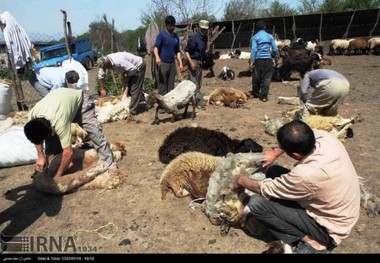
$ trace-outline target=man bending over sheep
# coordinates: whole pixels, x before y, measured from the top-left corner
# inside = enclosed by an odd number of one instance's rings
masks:
[[[350,85],[347,79],[342,75],[334,70],[324,69],[316,69],[305,74],[301,87],[300,93],[299,95],[301,100],[305,103],[300,116],[301,120],[310,114],[313,114],[327,116],[336,116],[338,113],[338,106],[342,104],[345,98],[348,94]],[[308,92],[310,87],[314,88],[313,92],[309,97]]]
[[[88,176],[95,176],[104,172],[108,169],[111,172],[118,173],[118,169],[108,142],[103,134],[102,129],[95,115],[95,104],[81,90],[67,89],[57,89],[50,92],[32,108],[29,114],[29,122],[25,125],[24,130],[26,137],[36,146],[38,157],[36,164],[38,172],[44,170],[48,165],[49,156],[62,153],[62,157],[60,165],[53,179],[59,179],[72,164],[73,151],[71,147],[71,122],[78,123],[88,134],[93,143],[95,149],[98,153],[100,161],[86,172]],[[42,145],[45,140],[45,153]]]
[[[129,107],[129,112],[132,116],[138,114],[138,109],[140,101],[144,100],[143,90],[146,67],[145,63],[141,57],[132,54],[127,52],[116,52],[99,58],[97,62],[99,67],[98,77],[100,86],[100,90],[101,96],[106,96],[107,93],[106,88],[104,85],[105,69],[109,69],[116,73],[120,73],[121,77],[123,90],[123,94],[127,92],[126,96],[131,96],[131,101]],[[128,86],[128,91],[125,90]]]
[[[244,187],[258,194],[251,196],[247,205],[255,218],[262,222],[263,224],[274,237],[290,245],[296,246],[296,253],[328,253],[347,237],[359,218],[360,206],[360,193],[358,177],[349,156],[341,142],[327,131],[313,130],[306,124],[295,119],[281,127],[277,132],[278,148],[265,152],[266,161],[264,165],[267,179],[262,181],[251,179],[245,176],[240,176],[235,183],[237,188]],[[298,161],[293,169],[289,170],[278,165],[271,165],[283,152]]]

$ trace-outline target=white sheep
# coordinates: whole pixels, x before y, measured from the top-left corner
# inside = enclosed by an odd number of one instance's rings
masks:
[[[192,119],[196,118],[195,117],[196,97],[196,85],[189,80],[184,80],[175,87],[174,89],[163,96],[156,91],[152,91],[147,98],[147,109],[151,108],[157,103],[158,105],[156,109],[155,119],[153,124],[158,124],[159,122],[158,113],[159,109],[163,109],[167,113],[173,114],[172,115],[171,123],[172,122],[176,121],[179,109],[185,108],[183,115],[185,118],[189,104],[191,103],[193,108]]]
[[[291,40],[287,39],[282,40],[280,39],[279,38],[277,34],[274,34],[273,36],[275,40],[276,45],[281,52],[281,49],[286,46],[290,46],[291,44]]]
[[[331,56],[335,54],[335,51],[338,51],[339,54],[343,54],[343,51],[347,50],[347,49],[349,45],[350,41],[355,40],[353,39],[348,40],[344,39],[332,39],[330,45],[330,49],[329,53]]]
[[[129,111],[129,107],[131,98],[126,96],[126,93],[122,96],[109,99],[108,97],[106,98],[100,98],[97,102],[97,106],[96,104],[95,110],[97,117],[100,123],[105,123],[114,121],[127,119],[130,114]]]
[[[380,37],[375,37],[368,40],[368,53],[370,56],[371,52],[371,51],[375,53],[379,53],[380,51]]]

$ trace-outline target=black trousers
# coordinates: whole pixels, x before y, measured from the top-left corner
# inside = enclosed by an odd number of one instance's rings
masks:
[[[306,235],[331,249],[335,247],[332,239],[328,234],[325,228],[317,223],[316,221],[307,214],[305,209],[301,207],[298,203],[294,201],[275,199],[271,199],[269,200],[258,194],[254,194],[250,199],[247,205],[255,218],[262,222],[269,232],[271,232],[275,238],[290,244],[298,241]],[[286,173],[290,170],[277,165],[273,165],[267,168],[266,173],[266,178],[274,178]]]
[[[257,97],[261,99],[267,99],[268,97],[269,89],[271,82],[273,68],[272,65],[273,64],[272,59],[256,59],[255,62],[254,74],[251,76],[253,76],[252,81],[253,88],[252,93],[254,97]]]

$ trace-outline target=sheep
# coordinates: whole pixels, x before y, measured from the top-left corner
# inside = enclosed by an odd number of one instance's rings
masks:
[[[373,37],[375,38],[370,38],[368,41],[368,55],[372,54],[370,53],[373,52],[375,54],[379,54],[380,52],[380,37]]]
[[[234,154],[230,153],[225,157],[219,157],[219,159],[214,172],[210,178],[208,184],[206,198],[202,205],[203,211],[209,219],[212,224],[221,226],[221,235],[227,235],[230,226],[242,227],[244,222],[245,216],[249,211],[249,209],[244,207],[248,197],[254,193],[251,192],[243,192],[239,194],[237,192],[234,188],[234,185],[238,177],[242,175],[248,176],[255,179],[264,179],[266,175],[257,172],[261,170],[262,164],[265,159],[264,155],[261,153],[240,153]]]
[[[347,54],[350,55],[351,55],[351,50],[355,51],[354,52],[354,54],[362,54],[367,52],[368,47],[368,42],[366,39],[360,38],[359,39],[355,39],[349,42],[349,44],[347,50]]]
[[[48,168],[41,172],[34,172],[32,185],[39,191],[57,195],[70,193],[79,190],[104,189],[113,189],[123,183],[126,178],[125,174],[107,171],[95,177],[86,175],[86,171],[99,160],[97,153],[94,149],[86,150],[77,148],[73,148],[73,159],[72,159],[74,166],[67,170],[65,175],[55,180],[52,177],[56,172],[60,164],[62,154],[55,156],[50,162]]]
[[[175,122],[177,120],[178,110],[184,108],[185,108],[183,115],[185,118],[189,104],[191,103],[193,108],[192,119],[196,118],[195,117],[196,97],[196,85],[189,80],[184,80],[175,87],[174,89],[163,96],[156,91],[152,91],[148,96],[146,106],[148,111],[151,108],[157,103],[158,105],[156,109],[155,118],[152,124],[159,124],[158,111],[159,109],[163,109],[166,112],[172,114],[171,122]]]
[[[309,57],[305,58],[295,58],[290,57],[286,59],[283,61],[283,65],[280,67],[281,77],[284,80],[288,80],[290,77],[292,71],[297,71],[300,75],[301,79],[303,79],[306,72],[311,70],[313,66],[314,62],[318,64],[322,62],[322,57],[320,54],[313,52]]]
[[[226,54],[221,54],[218,59],[220,60],[224,60],[231,59],[233,56],[231,52]]]
[[[205,96],[206,101],[207,99],[207,104],[211,105],[222,106],[227,106],[233,108],[237,108],[239,104],[244,104],[248,99],[248,95],[243,92],[237,89],[233,88],[216,88],[207,96]]]
[[[282,49],[282,51],[284,60],[290,57],[304,58],[309,56],[310,54],[310,52],[306,49],[304,47],[298,48],[294,48],[287,46]]]
[[[357,118],[344,118],[340,115],[334,116],[328,116],[316,115],[310,114],[302,120],[312,128],[323,130],[329,132],[343,142],[344,142],[347,137],[353,137],[352,130],[349,129],[353,124],[359,121]],[[264,117],[264,121],[262,121],[265,127],[265,132],[270,135],[274,136],[279,128],[284,124],[296,118],[300,111],[299,107],[291,111],[284,112],[282,118],[276,118],[270,119],[266,116]]]
[[[251,55],[251,53],[249,52],[245,52],[238,49],[236,50],[235,50],[234,54],[236,58],[241,59],[249,60]]]
[[[178,156],[166,166],[160,178],[161,194],[161,200],[165,200],[167,192],[172,192],[177,197],[181,198],[189,196],[193,199],[204,197],[206,196],[209,178],[211,177],[216,168],[218,157],[198,152],[187,152]]]
[[[305,47],[310,53],[315,52],[315,48],[318,44],[319,43],[318,39],[314,39],[316,40],[309,41],[306,43],[306,47]]]
[[[347,50],[350,41],[355,40],[353,39],[348,40],[344,39],[333,39],[332,41],[331,39],[330,46],[329,55],[331,56],[335,55],[335,51],[337,51],[341,56],[343,53],[343,51]]]
[[[83,146],[85,142],[89,141],[88,133],[81,127],[76,123],[71,123],[71,146],[74,148],[79,148]]]
[[[158,151],[159,159],[161,162],[167,164],[175,158],[183,153],[193,151],[200,152],[215,156],[224,156],[229,152],[235,153],[240,152],[263,152],[263,147],[250,138],[247,138],[242,140],[236,139],[232,139],[222,132],[199,127],[182,127],[177,129],[168,135],[163,142]]]
[[[277,34],[273,34],[274,40],[275,38],[275,43],[280,52],[284,47],[289,47],[291,45],[291,41],[288,39],[283,40],[279,39],[279,38]]]
[[[236,192],[233,188],[233,185],[239,175],[246,175],[258,179],[263,179],[263,173],[256,173],[260,168],[265,158],[262,153],[242,153],[234,154],[230,153],[225,157],[218,157],[198,152],[188,152],[180,155],[167,165],[162,174],[160,179],[161,193],[161,199],[165,201],[167,192],[172,192],[176,197],[181,198],[190,196],[193,199],[205,198],[205,202],[202,205],[202,210],[209,219],[212,224],[221,226],[221,234],[225,235],[231,225],[242,226],[247,210],[239,199],[242,195],[238,196]]]
[[[178,156],[166,166],[160,178],[161,196],[161,200],[165,200],[167,193],[171,192],[174,196],[179,198],[190,197],[194,199],[207,197],[206,196],[210,178],[214,175],[219,165],[223,165],[228,159],[228,165],[231,166],[231,156],[235,155],[230,154],[226,157],[215,156],[199,152],[190,151],[182,154]],[[262,163],[264,157],[262,153],[241,153],[240,158],[246,156],[245,159],[248,157]],[[245,169],[251,172],[255,170],[251,167],[245,167]]]
[[[227,80],[231,80],[235,79],[235,72],[232,70],[227,66],[223,66],[221,73],[218,76],[218,78],[226,81]]]

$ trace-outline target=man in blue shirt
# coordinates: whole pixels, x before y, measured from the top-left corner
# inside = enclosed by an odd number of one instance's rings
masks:
[[[61,67],[46,67],[42,68],[36,69],[32,71],[29,77],[29,83],[34,87],[41,97],[44,97],[52,90],[63,87],[68,87],[68,84],[73,84],[77,83],[79,79],[79,75],[76,71]]]
[[[256,26],[259,31],[251,38],[252,45],[250,61],[250,69],[255,71],[254,72],[252,81],[253,87],[252,93],[254,98],[258,98],[265,103],[268,99],[269,89],[272,77],[273,67],[272,56],[272,52],[276,63],[276,65],[278,60],[279,56],[278,48],[272,35],[267,33],[265,30],[266,28],[266,24],[264,20],[258,21]]]
[[[175,57],[177,56],[179,67],[179,72],[182,72],[183,68],[181,55],[180,48],[180,43],[178,35],[174,32],[176,21],[173,16],[167,16],[165,19],[165,23],[166,29],[160,32],[156,38],[153,51],[154,53],[156,64],[158,67],[158,74],[157,78],[158,84],[157,88],[160,95],[164,95],[170,91],[174,89],[175,76],[177,71],[176,68]]]
[[[200,90],[202,83],[202,69],[203,61],[207,47],[208,37],[209,22],[206,20],[200,20],[199,25],[200,31],[190,35],[187,44],[185,48],[185,52],[189,65],[190,76],[189,80],[196,84],[198,90]]]

